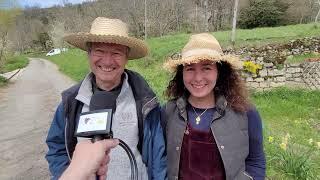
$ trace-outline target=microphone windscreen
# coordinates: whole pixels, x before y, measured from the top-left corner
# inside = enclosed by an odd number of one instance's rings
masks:
[[[117,96],[113,95],[112,92],[102,91],[98,91],[93,94],[90,102],[89,109],[90,111],[106,109],[112,109],[113,113],[115,111],[116,105],[116,100]]]

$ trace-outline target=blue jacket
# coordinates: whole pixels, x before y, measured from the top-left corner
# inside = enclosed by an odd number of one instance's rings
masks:
[[[165,144],[162,129],[160,123],[160,107],[155,97],[155,95],[151,90],[143,78],[138,74],[132,71],[126,70],[129,79],[129,83],[131,87],[136,101],[137,109],[139,133],[139,139],[138,148],[142,156],[142,161],[146,164],[149,179],[151,180],[155,179],[160,180],[166,179],[166,157]],[[46,142],[49,150],[46,156],[46,158],[49,164],[49,168],[52,175],[52,179],[58,179],[68,166],[77,141],[74,135],[74,131],[75,125],[82,108],[81,103],[75,99],[75,97],[79,89],[81,83],[80,83],[63,92],[62,97],[62,103],[60,103],[57,109],[50,128],[48,134]]]

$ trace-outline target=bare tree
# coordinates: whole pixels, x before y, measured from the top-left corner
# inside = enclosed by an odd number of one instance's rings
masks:
[[[147,20],[148,22],[147,13],[147,0],[144,0],[144,13],[145,11],[144,16],[144,39],[147,39]]]
[[[236,30],[237,14],[238,10],[239,0],[235,0],[234,9],[234,15],[233,20],[232,33],[231,40],[233,47],[235,44],[235,40]]]
[[[64,47],[63,46],[63,37],[65,36],[66,32],[65,33],[65,28],[64,28],[65,26],[63,21],[54,21],[52,25],[50,32],[49,30],[49,35],[52,41],[53,45],[53,47],[58,48]]]
[[[19,15],[21,11],[19,8],[13,7],[14,8],[0,9],[0,70],[4,64],[5,58],[5,52],[8,45],[8,35],[14,27],[15,23],[15,18]],[[0,3],[6,3],[2,1],[1,1]]]
[[[207,33],[209,30],[209,21],[208,23],[209,17],[208,19],[209,14],[208,9],[208,0],[204,0],[203,4],[204,8],[204,16],[205,30]]]
[[[315,18],[315,23],[317,23],[320,13],[320,0],[317,0],[317,2],[319,5],[319,9],[317,14]]]

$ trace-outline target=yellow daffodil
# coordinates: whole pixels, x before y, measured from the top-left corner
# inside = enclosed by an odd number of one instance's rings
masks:
[[[281,143],[280,146],[281,149],[286,150],[287,148],[287,144],[285,143]]]
[[[274,137],[270,136],[268,138],[269,143],[272,143],[274,141]]]

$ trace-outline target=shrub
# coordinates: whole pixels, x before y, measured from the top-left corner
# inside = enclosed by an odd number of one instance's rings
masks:
[[[267,160],[268,162],[268,168],[277,169],[281,171],[286,178],[301,180],[310,180],[316,177],[315,171],[316,167],[311,157],[317,149],[313,145],[309,146],[302,146],[289,141],[292,139],[288,133],[280,141],[274,140],[274,137],[270,136],[268,138],[268,142],[266,143],[266,147],[268,150]]]
[[[288,9],[288,5],[278,0],[250,0],[249,5],[248,7],[244,9],[240,12],[239,23],[239,27],[242,28],[246,29],[250,29],[258,27],[271,27],[275,26],[280,25],[283,19],[285,11]]]

